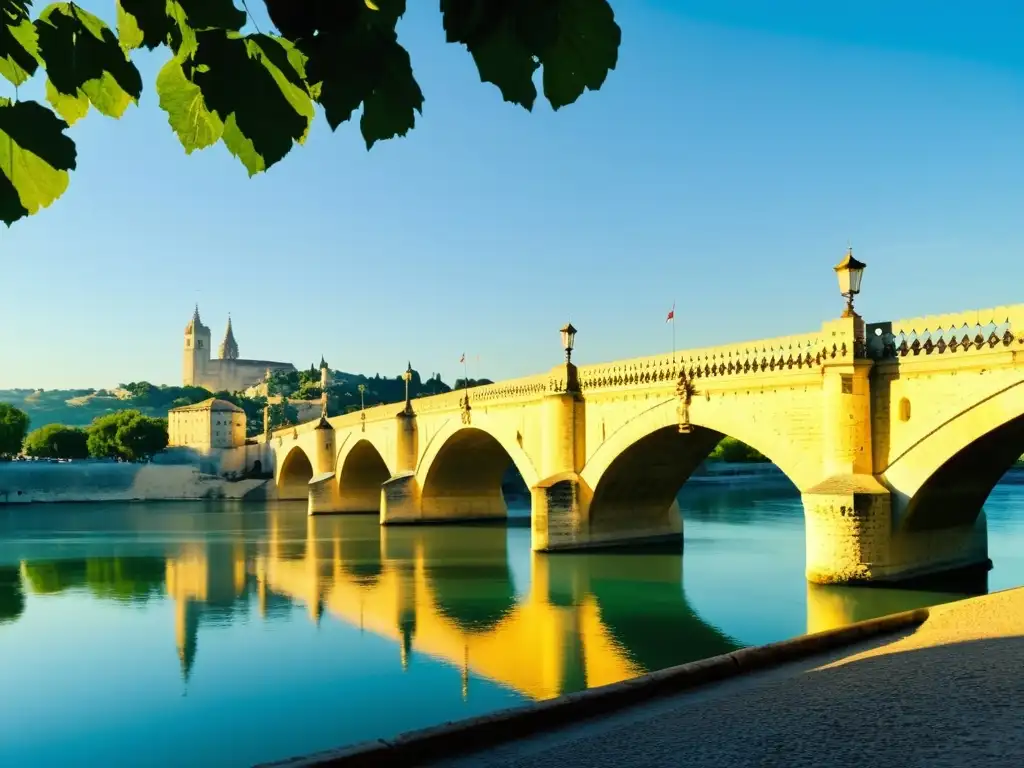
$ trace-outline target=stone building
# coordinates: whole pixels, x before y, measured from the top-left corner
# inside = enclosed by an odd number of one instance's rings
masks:
[[[244,445],[246,440],[246,415],[243,409],[225,400],[211,398],[199,403],[171,409],[168,414],[168,447],[187,447],[202,451],[233,448]]]
[[[235,392],[244,390],[262,381],[269,371],[295,371],[293,364],[283,362],[239,359],[239,348],[234,336],[230,316],[224,338],[220,345],[218,358],[212,358],[212,345],[210,328],[202,324],[197,305],[193,315],[185,329],[185,339],[183,361],[183,385],[202,387],[212,392],[223,391]]]

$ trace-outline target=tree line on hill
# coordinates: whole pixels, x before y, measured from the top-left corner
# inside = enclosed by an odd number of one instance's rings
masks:
[[[264,430],[263,411],[268,408],[269,426],[273,429],[298,423],[298,412],[294,401],[320,400],[320,369],[312,364],[307,370],[273,373],[267,387],[271,402],[263,395],[248,396],[241,392],[211,391],[201,387],[156,385],[146,381],[123,383],[115,391],[88,389],[52,393],[35,390],[20,391],[22,404],[0,403],[0,457],[9,459],[21,454],[32,457],[59,459],[113,458],[125,461],[144,461],[167,446],[167,413],[170,409],[195,404],[213,397],[233,403],[245,411],[248,437],[260,434]],[[385,377],[330,371],[328,392],[328,412],[335,415],[383,404],[402,402],[405,397],[405,382],[401,376]],[[453,390],[436,374],[425,380],[412,369],[409,384],[409,397],[416,398],[440,394]],[[38,421],[34,413],[52,418],[51,414],[65,417],[29,431],[30,421]],[[79,419],[90,414],[90,402],[104,408],[84,425]],[[489,379],[469,379],[469,387],[492,383]],[[455,388],[466,387],[466,381],[459,379]],[[128,407],[117,409],[109,407],[114,403]],[[46,403],[37,412],[33,409],[42,402]]]

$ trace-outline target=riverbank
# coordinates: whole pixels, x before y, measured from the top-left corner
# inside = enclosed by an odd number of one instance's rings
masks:
[[[479,719],[472,729],[447,726],[352,749],[318,755],[291,765],[431,765],[452,768],[521,768],[527,766],[647,766],[685,763],[711,767],[894,764],[941,766],[1004,766],[1024,764],[1024,726],[1017,703],[1024,690],[1019,670],[1024,661],[1024,587],[874,622],[874,627],[890,634],[859,642],[856,633],[846,632],[845,647],[787,663],[770,665],[771,659],[795,658],[808,643],[804,637],[760,649],[746,649],[730,656],[746,654],[750,668],[769,661],[764,671],[735,675],[714,685],[646,701],[604,716],[593,717],[470,753],[427,762],[415,758],[417,742],[436,754],[447,729],[449,749],[487,743],[486,732],[506,731],[509,720],[531,718],[530,711],[566,709],[548,701],[510,713]],[[627,684],[657,693],[674,671],[666,669]],[[722,657],[687,666],[707,680],[725,678],[710,671],[724,664]],[[621,686],[609,686],[606,696],[614,696]],[[581,719],[594,709],[580,707]],[[492,728],[495,720],[506,721],[499,729]],[[870,631],[866,622],[859,639]]]
[[[87,460],[68,463],[32,462],[8,462],[0,464],[0,506],[39,503],[80,502],[108,502],[241,499],[262,501],[273,497],[273,482],[263,478],[232,479],[207,471],[198,463],[123,463]]]
[[[1008,766],[1024,764],[1024,726],[1019,703],[1024,694],[1024,681],[1019,672],[1024,663],[1024,587],[931,608],[923,624],[898,636],[873,640],[847,649],[651,703],[471,755],[431,763],[448,768],[534,766],[643,766],[685,763],[709,767],[849,765]]]

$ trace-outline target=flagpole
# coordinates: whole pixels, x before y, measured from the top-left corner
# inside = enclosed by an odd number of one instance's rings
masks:
[[[672,310],[672,357],[673,361],[675,360],[676,346],[676,330],[675,307],[675,301],[673,301]]]

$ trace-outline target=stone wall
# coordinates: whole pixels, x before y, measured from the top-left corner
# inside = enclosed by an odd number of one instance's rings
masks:
[[[273,481],[264,477],[245,477],[247,461],[250,474],[253,461],[258,460],[258,445],[245,447],[208,456],[199,456],[186,449],[173,449],[158,456],[153,463],[138,464],[85,460],[62,463],[38,462],[0,462],[0,504],[43,502],[227,499],[263,500],[276,495]],[[228,479],[233,476],[245,479]]]

